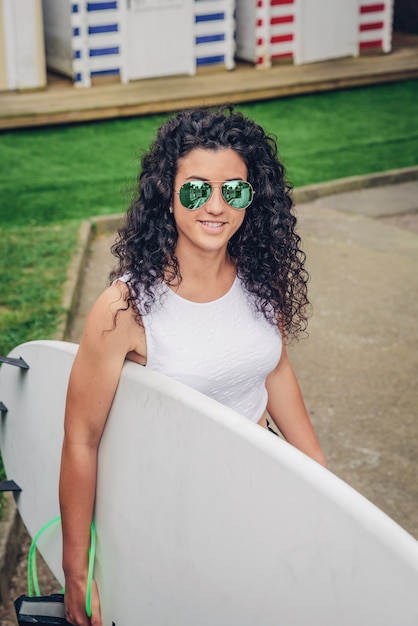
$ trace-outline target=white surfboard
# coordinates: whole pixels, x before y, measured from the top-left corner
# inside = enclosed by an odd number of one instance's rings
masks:
[[[308,626],[395,626],[418,625],[418,542],[371,503],[332,474],[272,434],[198,392],[133,363],[126,363],[100,446],[96,511],[97,545],[95,576],[98,582],[105,626]],[[77,345],[59,342],[39,341],[20,345],[8,356],[25,359],[28,371],[4,363],[0,373],[0,399],[8,410],[1,413],[0,444],[8,478],[16,481],[22,489],[16,501],[31,536],[59,512],[57,491],[66,386]],[[41,553],[62,583],[60,529],[52,529],[40,542]],[[74,483],[74,490],[82,492],[83,485]]]

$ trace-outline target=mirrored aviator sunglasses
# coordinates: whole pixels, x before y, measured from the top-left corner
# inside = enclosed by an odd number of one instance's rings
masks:
[[[181,203],[187,210],[195,210],[201,207],[208,201],[212,194],[214,186],[212,182],[221,182],[219,181],[191,181],[183,184],[177,193]],[[241,210],[245,209],[251,204],[254,195],[254,191],[250,183],[242,180],[234,180],[223,182],[219,187],[223,198],[227,204],[236,209]]]

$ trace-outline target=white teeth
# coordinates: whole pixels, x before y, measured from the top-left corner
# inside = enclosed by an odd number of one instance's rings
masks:
[[[218,227],[223,225],[223,222],[206,222],[202,221],[201,223],[209,227]]]

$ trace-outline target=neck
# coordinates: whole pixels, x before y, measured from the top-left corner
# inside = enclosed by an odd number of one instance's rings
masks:
[[[178,259],[182,279],[180,284],[170,284],[170,287],[177,293],[187,299],[198,302],[204,302],[212,300],[224,295],[231,287],[234,281],[236,274],[236,267],[225,250],[221,255],[218,251],[214,253],[202,252],[190,254],[188,250],[176,250],[176,255]]]
[[[236,272],[235,264],[231,259],[226,249],[213,251],[195,251],[183,246],[177,246],[175,253],[179,263],[180,271],[183,280],[195,278],[196,279],[209,281],[214,280],[218,280],[227,274],[235,276]]]

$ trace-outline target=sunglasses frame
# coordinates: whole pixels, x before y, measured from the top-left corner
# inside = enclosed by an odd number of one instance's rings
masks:
[[[239,179],[235,179],[224,181],[212,181],[202,180],[196,179],[198,180],[190,180],[183,183],[178,191],[174,191],[179,197],[180,203],[186,210],[190,211],[194,211],[199,209],[205,205],[210,199],[212,197],[213,191],[216,187],[220,189],[222,198],[227,205],[239,211],[247,209],[253,201],[255,193],[253,186],[247,181]],[[207,198],[201,205],[194,208],[190,208],[184,205],[181,200],[180,195],[182,188],[187,185],[192,183],[197,183],[208,184],[211,189],[209,196]],[[223,185],[227,185],[229,183],[235,183],[238,182],[246,183],[250,188],[252,193],[250,202],[246,206],[242,208],[231,205],[225,198],[222,192]],[[219,185],[215,185],[212,183],[220,183]]]

